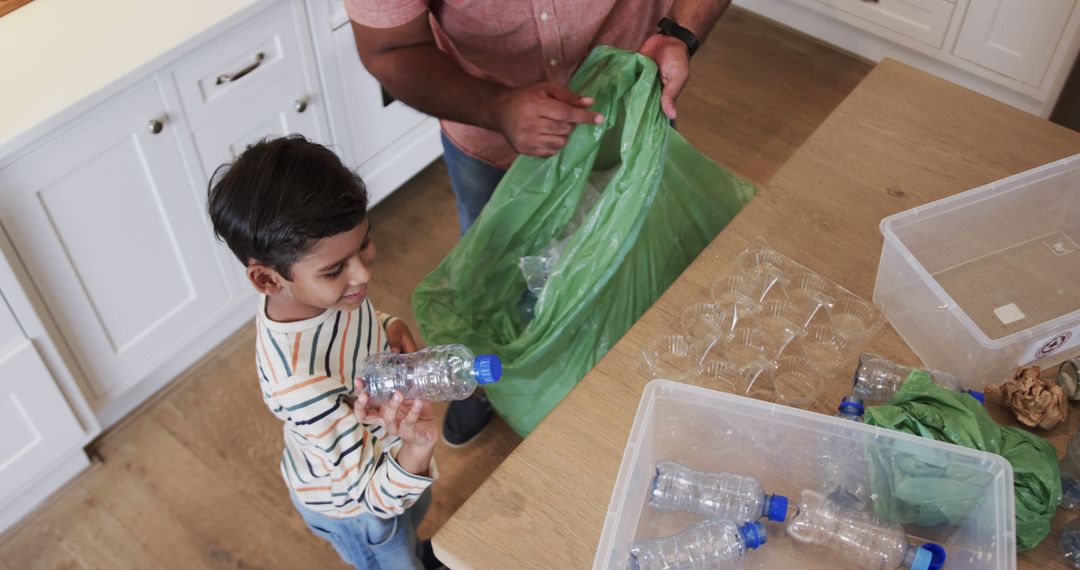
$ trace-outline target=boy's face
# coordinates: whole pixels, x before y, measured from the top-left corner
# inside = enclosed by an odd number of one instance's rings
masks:
[[[355,309],[366,299],[367,286],[371,278],[371,267],[376,255],[375,245],[370,235],[370,221],[366,218],[351,230],[317,241],[306,256],[293,263],[291,270],[291,279],[286,279],[280,274],[267,266],[250,265],[248,273],[258,290],[275,297],[275,301],[288,305],[290,314],[309,313],[313,316],[331,308],[347,311]]]

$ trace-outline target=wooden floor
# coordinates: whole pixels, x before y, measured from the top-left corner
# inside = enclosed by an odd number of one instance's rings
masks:
[[[246,327],[157,398],[90,448],[99,462],[26,522],[0,537],[0,570],[97,568],[113,570],[129,568],[344,568],[331,547],[307,532],[291,505],[277,468],[282,444],[281,424],[266,410],[259,395],[254,367],[252,327]],[[871,66],[732,8],[694,60],[692,82],[679,101],[679,129],[703,154],[762,186],[868,71]],[[438,161],[373,210],[378,253],[371,297],[382,310],[405,317],[416,331],[409,305],[410,292],[456,243],[458,225],[445,167]],[[500,420],[474,444],[459,450],[441,446],[435,451],[442,475],[434,487],[434,503],[419,533],[429,537],[501,462],[520,440]]]

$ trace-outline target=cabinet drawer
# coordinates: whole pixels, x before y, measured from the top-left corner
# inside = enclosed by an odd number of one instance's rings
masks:
[[[955,5],[947,0],[817,0],[823,3],[849,13],[867,21],[934,47],[942,47],[944,40]]]
[[[231,29],[184,58],[170,73],[182,100],[193,128],[197,128],[229,110],[235,105],[262,91],[301,65],[303,55],[300,37],[301,16],[294,2],[286,1]]]
[[[957,56],[1012,78],[1034,86],[1041,85],[1075,4],[1075,0],[978,0],[970,3],[953,52]]]

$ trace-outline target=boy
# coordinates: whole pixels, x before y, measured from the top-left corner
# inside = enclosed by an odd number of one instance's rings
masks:
[[[376,250],[366,212],[367,196],[363,182],[328,149],[296,136],[254,143],[222,173],[216,171],[207,201],[215,231],[245,266],[248,279],[261,294],[257,318],[256,360],[264,402],[284,424],[285,447],[280,467],[295,506],[313,533],[331,542],[343,559],[358,568],[387,570],[436,566],[427,542],[425,557],[416,541],[416,528],[431,501],[427,489],[437,475],[432,453],[438,432],[430,404],[421,401],[403,402],[399,392],[388,405],[369,409],[362,385],[354,386],[358,365],[370,353],[388,350],[411,352],[416,346],[404,321],[376,312],[366,294]]]

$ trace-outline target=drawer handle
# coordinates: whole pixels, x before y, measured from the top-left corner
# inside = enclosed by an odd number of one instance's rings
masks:
[[[265,58],[265,53],[261,52],[258,52],[255,57],[255,61],[247,66],[233,73],[219,75],[216,79],[216,84],[220,85],[231,82],[237,81],[258,68]]]
[[[151,134],[155,135],[161,133],[164,125],[162,120],[157,119],[153,119],[147,122],[147,129]]]
[[[294,110],[298,113],[304,113],[308,106],[308,99],[309,98],[305,97],[294,101]]]

